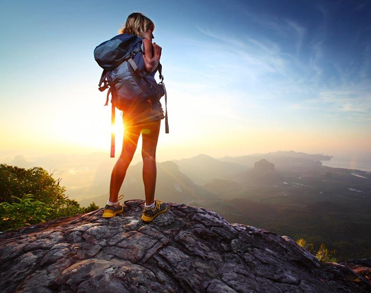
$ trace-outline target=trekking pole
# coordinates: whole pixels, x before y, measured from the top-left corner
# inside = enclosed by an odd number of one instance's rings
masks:
[[[111,148],[110,157],[113,158],[115,157],[115,128],[114,130],[115,122],[115,107],[113,103],[112,102],[111,117]]]

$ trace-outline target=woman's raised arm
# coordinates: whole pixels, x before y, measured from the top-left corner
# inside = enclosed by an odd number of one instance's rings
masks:
[[[143,55],[145,66],[146,71],[149,73],[153,72],[157,67],[159,63],[161,56],[162,48],[155,43],[152,44],[152,41],[149,39],[143,39],[144,49],[144,55]]]

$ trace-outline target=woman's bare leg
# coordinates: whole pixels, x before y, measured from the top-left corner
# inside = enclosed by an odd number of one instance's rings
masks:
[[[161,120],[151,123],[150,127],[142,132],[142,147],[143,169],[143,179],[145,192],[145,196],[146,204],[150,205],[154,202],[154,198],[156,183],[157,172],[156,165],[156,151],[159,134]]]
[[[110,193],[109,202],[118,202],[118,194],[126,174],[126,172],[134,155],[137,145],[140,134],[140,129],[133,127],[125,127],[123,143],[122,151],[119,158],[116,163],[114,167],[111,175],[110,188]]]

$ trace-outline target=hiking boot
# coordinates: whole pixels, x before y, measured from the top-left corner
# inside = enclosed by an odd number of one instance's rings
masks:
[[[141,219],[145,222],[150,222],[156,218],[159,215],[166,212],[167,210],[167,204],[159,200],[155,200],[155,206],[153,209],[149,208],[144,208]]]
[[[123,207],[120,203],[117,205],[110,205],[106,204],[102,217],[105,218],[110,218],[115,216],[123,212]]]

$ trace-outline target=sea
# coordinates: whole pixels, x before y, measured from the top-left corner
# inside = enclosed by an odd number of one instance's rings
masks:
[[[334,156],[331,160],[327,160],[321,161],[324,166],[326,166],[336,168],[341,168],[359,170],[369,172],[371,172],[371,157],[362,157],[356,158],[358,157],[336,157]]]

